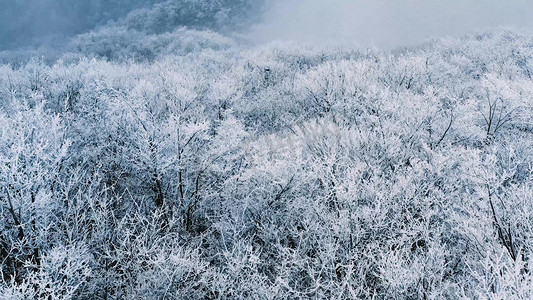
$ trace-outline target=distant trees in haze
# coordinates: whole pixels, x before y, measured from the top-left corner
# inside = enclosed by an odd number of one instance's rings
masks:
[[[1,3],[2,7],[0,14],[0,50],[12,50],[18,48],[46,44],[65,43],[69,37],[92,30],[111,21],[126,25],[127,28],[149,33],[160,33],[169,32],[183,26],[199,29],[223,30],[234,29],[254,21],[262,8],[264,0],[218,0],[214,1],[198,0],[95,0],[88,1],[70,0],[40,0],[18,1],[5,0]]]

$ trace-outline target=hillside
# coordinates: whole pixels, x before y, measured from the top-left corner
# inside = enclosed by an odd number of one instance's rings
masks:
[[[153,10],[140,9],[117,22],[74,37],[67,48],[51,60],[34,58],[0,65],[0,299],[343,299],[366,298],[389,299],[532,299],[533,291],[533,183],[533,36],[509,31],[496,31],[454,39],[439,39],[411,49],[392,52],[359,48],[279,43],[248,45],[217,29],[224,18],[218,15],[209,26],[155,25],[141,18],[161,20],[157,4]]]

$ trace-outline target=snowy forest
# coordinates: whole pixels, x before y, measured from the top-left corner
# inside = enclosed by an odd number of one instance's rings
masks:
[[[282,42],[256,44],[247,42],[244,31],[260,18],[269,2],[255,0],[79,1],[49,0],[55,35],[42,39],[48,42],[35,47],[34,41],[47,34],[45,25],[29,31],[36,13],[25,9],[26,1],[10,1],[11,8],[0,12],[0,102],[0,300],[113,299],[533,299],[533,35],[525,31],[495,30],[425,41],[416,46],[391,50],[345,45],[339,46]],[[7,11],[25,11],[18,23],[8,24]],[[70,5],[68,17],[60,18],[64,5]],[[26,39],[12,37],[24,30]],[[80,20],[75,27],[67,20]]]

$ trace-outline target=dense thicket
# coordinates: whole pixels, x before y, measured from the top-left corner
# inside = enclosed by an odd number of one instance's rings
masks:
[[[145,24],[133,32],[122,25],[103,29],[78,38],[79,47],[51,66],[35,60],[19,66],[2,65],[0,72],[0,299],[245,299],[361,298],[400,299],[474,298],[527,299],[533,298],[533,217],[533,38],[505,32],[435,42],[411,51],[393,55],[376,51],[276,45],[248,48],[236,47],[233,41],[216,33],[182,29],[165,33]],[[137,48],[112,47],[114,43],[91,43],[91,36],[122,31],[141,35],[146,47],[153,47],[165,36],[168,40],[146,60]],[[130,25],[147,12],[129,16]]]

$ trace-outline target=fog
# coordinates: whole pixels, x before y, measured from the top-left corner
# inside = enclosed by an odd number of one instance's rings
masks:
[[[468,33],[500,28],[526,29],[533,28],[533,0],[515,0],[511,1],[493,0],[376,0],[274,0],[270,10],[264,15],[261,23],[254,26],[248,36],[250,40],[260,43],[278,40],[287,40],[299,42],[338,44],[355,44],[366,47],[371,46],[382,48],[408,46],[420,43],[428,39],[448,36],[457,37]]]
[[[252,25],[245,32],[245,37],[255,43],[264,43],[276,40],[326,44],[353,44],[366,47],[371,46],[385,48],[415,45],[429,38],[456,36],[500,27],[533,28],[533,1],[527,0],[504,1],[500,0],[346,0],[267,0],[266,12],[260,17],[254,14],[249,15]],[[50,47],[58,47],[66,43],[69,37],[88,31],[111,20],[117,20],[136,8],[147,7],[163,0],[0,0],[0,50],[37,47],[44,44]],[[264,0],[250,0],[258,3]],[[176,0],[177,4],[185,1]]]

